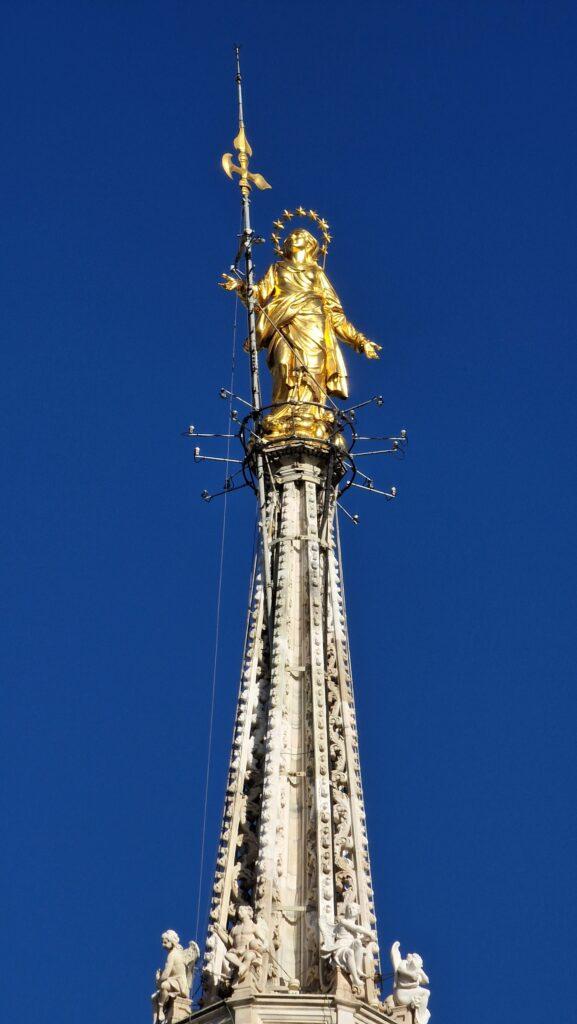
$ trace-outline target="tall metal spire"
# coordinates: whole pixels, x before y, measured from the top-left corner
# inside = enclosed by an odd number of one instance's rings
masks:
[[[235,164],[231,153],[225,153],[222,158],[222,165],[226,174],[232,179],[235,173],[239,175],[239,186],[241,194],[242,220],[242,236],[240,252],[245,255],[246,302],[248,317],[251,369],[251,384],[253,404],[256,412],[261,411],[261,398],[256,337],[253,286],[254,278],[252,253],[253,237],[250,215],[250,193],[253,182],[260,190],[272,188],[262,175],[253,173],[248,170],[252,149],[245,134],[244,112],[240,58],[240,46],[235,46],[239,129],[232,146],[238,151],[239,166]]]
[[[240,47],[238,44],[235,48],[237,71],[236,79],[238,91],[239,121],[239,127],[244,128],[243,100],[242,91],[242,80],[240,64]]]
[[[241,195],[242,223],[242,235],[237,261],[244,255],[244,285],[241,294],[247,309],[248,332],[252,402],[255,414],[260,413],[262,402],[259,374],[255,312],[253,255],[252,250],[254,239],[250,216],[250,194],[253,183],[260,190],[272,188],[263,176],[248,170],[252,150],[245,133],[244,112],[240,58],[240,46],[235,46],[239,131],[232,144],[238,153],[239,165],[234,164],[232,153],[225,153],[222,158],[222,168],[232,180],[235,173],[239,175],[239,184]],[[267,618],[270,622],[272,611],[272,593],[270,559],[263,458],[257,445],[255,463],[259,505],[259,521],[262,549],[267,611]]]

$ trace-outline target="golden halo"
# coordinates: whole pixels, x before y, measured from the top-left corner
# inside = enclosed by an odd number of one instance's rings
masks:
[[[329,245],[332,239],[329,230],[329,225],[315,210],[306,210],[304,207],[300,206],[293,211],[285,209],[281,215],[273,222],[273,226],[276,230],[271,235],[271,240],[275,251],[278,256],[282,257],[283,253],[281,243],[282,233],[290,221],[295,217],[304,217],[312,220],[322,232],[323,238],[323,244],[319,246],[320,251],[323,255],[323,266],[327,254]]]

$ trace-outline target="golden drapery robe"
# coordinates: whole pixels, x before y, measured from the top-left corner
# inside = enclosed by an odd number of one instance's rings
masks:
[[[346,318],[340,301],[325,273],[315,261],[300,265],[284,257],[270,267],[255,289],[257,308],[257,345],[268,350],[267,360],[273,379],[272,404],[277,405],[289,402],[325,404],[327,396],[348,398],[348,379],[345,363],[336,338],[341,339],[358,351],[362,351],[366,339]]]

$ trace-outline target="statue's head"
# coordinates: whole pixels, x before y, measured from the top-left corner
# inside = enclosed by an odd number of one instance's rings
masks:
[[[251,906],[245,905],[240,905],[237,911],[237,916],[240,921],[253,918],[253,910]]]
[[[303,228],[298,228],[291,232],[286,238],[283,244],[282,249],[283,255],[289,260],[293,259],[302,254],[306,262],[315,262],[319,253],[319,244],[317,240],[310,232]]]
[[[408,953],[406,960],[409,967],[419,970],[422,968],[423,964],[422,958],[419,954],[415,953]]]
[[[354,902],[346,903],[345,910],[345,916],[349,919],[356,919],[360,913],[360,905]]]
[[[173,930],[167,930],[162,934],[161,938],[162,944],[164,948],[169,949],[180,946],[180,940],[178,934]]]

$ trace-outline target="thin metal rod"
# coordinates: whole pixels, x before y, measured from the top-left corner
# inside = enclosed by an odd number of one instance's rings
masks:
[[[224,387],[220,389],[220,393],[221,397],[226,398],[231,398],[243,404],[249,408],[253,410],[253,405],[249,402],[241,397],[231,392]]]
[[[226,479],[226,480],[230,481],[244,472],[244,462],[241,466],[241,469],[235,471],[229,475]]]
[[[236,76],[238,99],[239,127],[244,127],[243,101],[242,90],[242,82],[240,62],[240,45],[236,45],[235,48],[237,73]]]
[[[232,463],[242,465],[243,461],[239,459],[235,459],[220,457],[208,456],[202,455],[195,451],[194,459],[196,463],[203,461],[208,461],[226,463]]]
[[[235,493],[233,492],[239,491],[248,487],[248,484],[242,484],[242,485],[225,488],[221,491],[212,493],[206,492],[202,492],[201,496],[206,502],[210,502],[213,499],[220,496]]]
[[[383,405],[383,399],[381,395],[376,395],[371,398],[346,409],[342,410],[343,414],[349,413],[373,403],[377,403],[379,405]]]
[[[230,433],[226,434],[222,433],[203,433],[194,431],[190,433],[190,430],[181,435],[192,438],[206,438],[211,439],[218,438],[231,439],[236,437],[239,435]]]
[[[363,441],[367,440],[378,441],[403,441],[403,443],[406,443],[405,439],[386,435],[357,435],[356,438],[357,441]]]
[[[259,375],[254,296],[254,273],[252,253],[253,234],[250,217],[250,184],[240,181],[244,256],[245,261],[246,306],[247,310],[252,401],[255,412],[258,416],[262,404]],[[272,588],[270,551],[266,510],[266,493],[262,453],[257,449],[255,455],[259,510],[259,522],[262,548],[267,618],[269,630],[269,641],[272,646]],[[236,45],[236,76],[238,103],[239,131],[244,128],[244,115],[240,58],[240,47]]]
[[[364,491],[378,495],[384,496],[391,500],[396,497],[396,490],[388,492],[378,489],[373,486],[370,487],[365,485],[359,484],[352,482],[351,486]]]
[[[359,467],[354,466],[350,463],[346,463],[347,467],[352,470],[354,469],[356,473],[364,479],[369,482],[369,486],[373,484],[373,478],[364,473],[357,468]]]
[[[287,344],[291,350],[297,361],[301,366],[301,368],[325,398],[332,406],[334,411],[338,411],[338,407],[332,398],[316,380],[290,339],[283,330],[269,315],[265,307],[257,304],[261,313]]]
[[[354,455],[355,460],[361,457],[376,455],[385,454],[399,454],[399,448],[392,448],[390,449],[376,450],[365,452],[355,452]]]
[[[337,504],[341,512],[345,512],[344,513],[347,519],[350,519],[354,526],[359,526],[359,515],[352,515],[348,510],[344,508],[344,505],[341,505],[339,501],[335,504]]]

